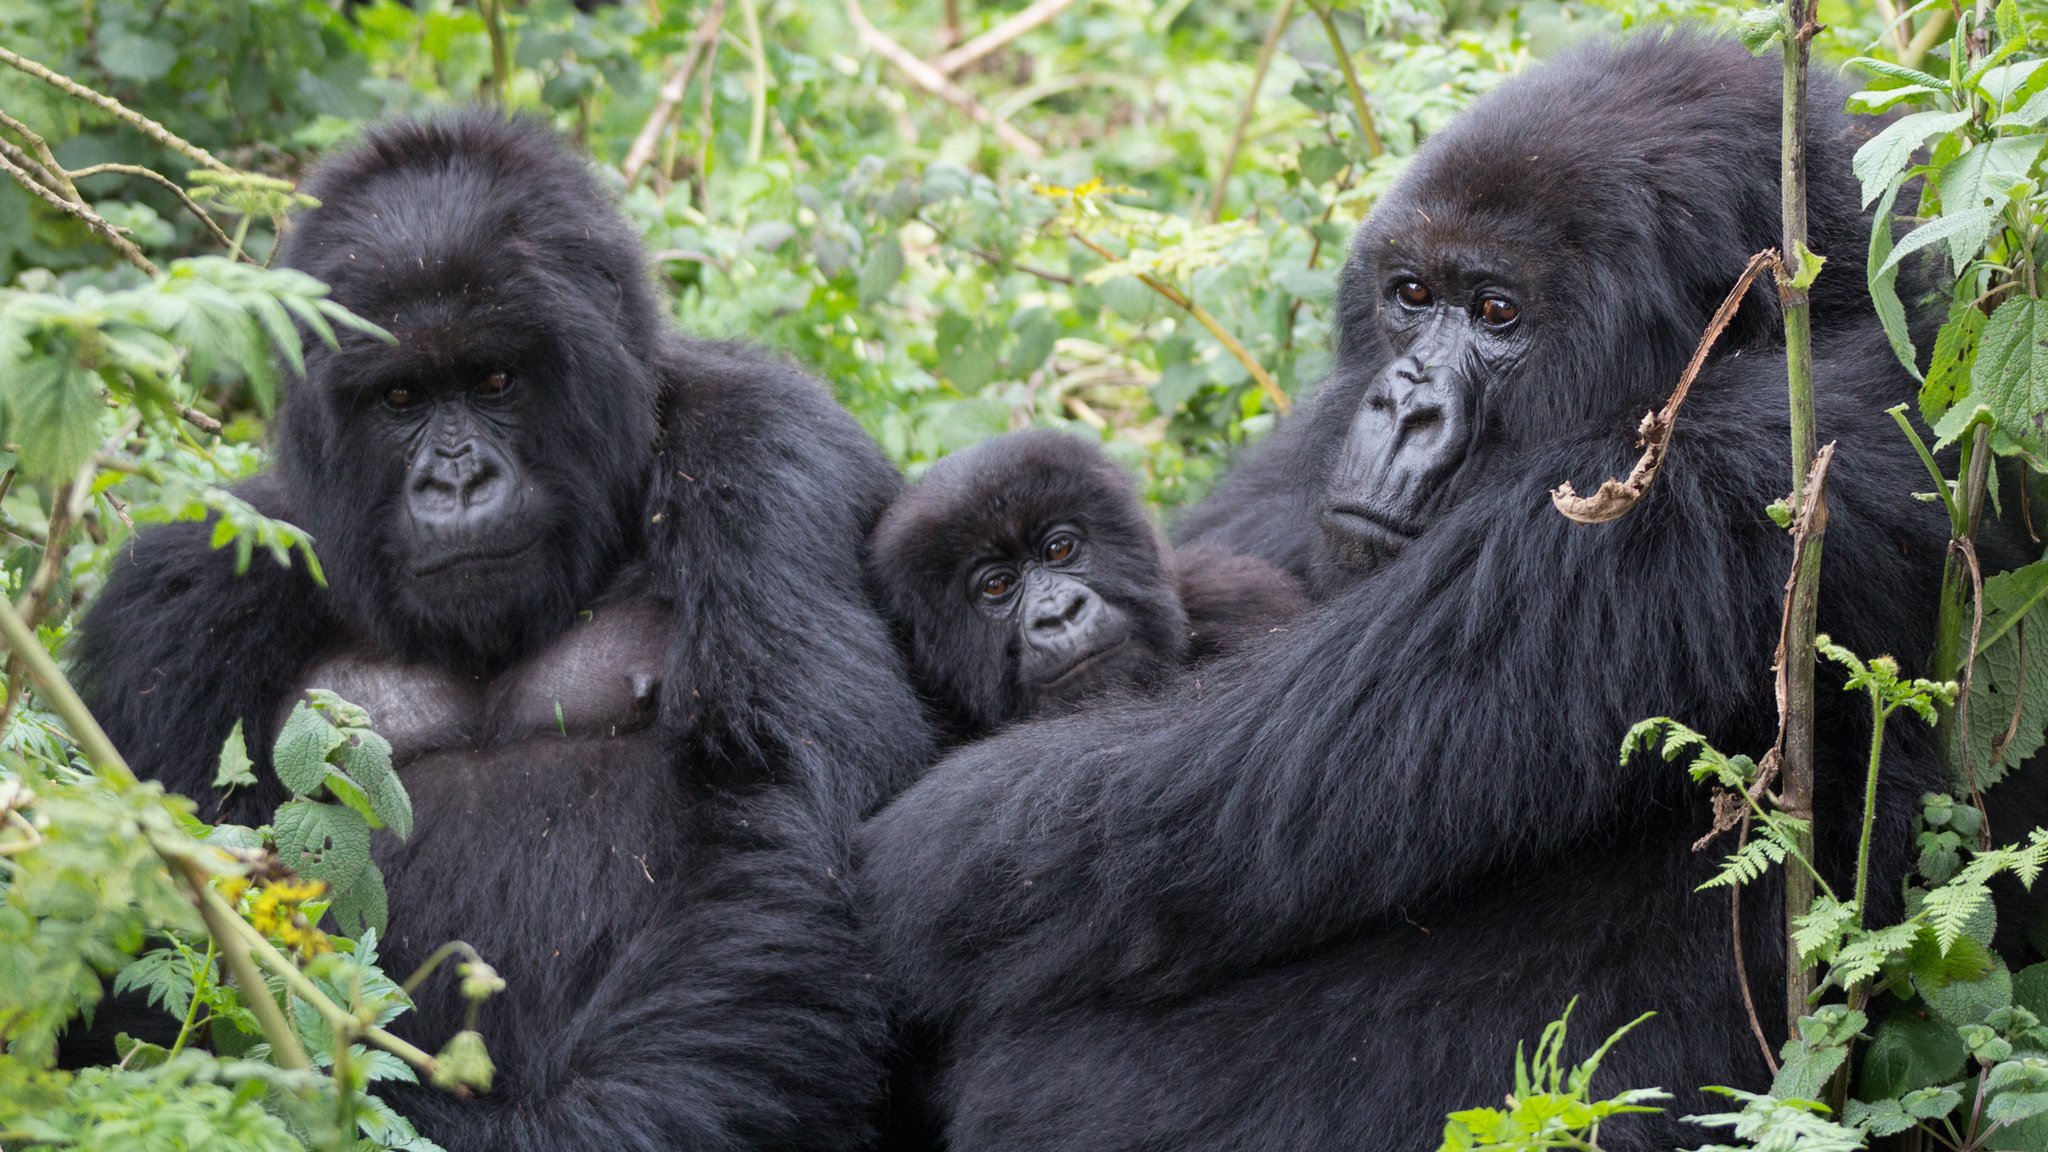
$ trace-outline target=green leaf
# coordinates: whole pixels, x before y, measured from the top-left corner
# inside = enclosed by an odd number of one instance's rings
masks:
[[[883,299],[903,275],[906,263],[901,245],[894,235],[884,238],[870,247],[863,262],[858,284],[858,297],[863,308],[870,308]]]
[[[1971,397],[1989,408],[2001,433],[2038,455],[2048,450],[2048,434],[2044,434],[2044,421],[2048,421],[2048,308],[2035,298],[2019,297],[2000,305],[1985,324],[1971,378]]]
[[[1884,113],[1904,101],[1922,96],[1939,94],[1941,90],[1925,85],[1909,84],[1887,89],[1866,89],[1852,94],[1847,101],[1847,109],[1856,114],[1873,115]]]
[[[1973,670],[1969,706],[1969,752],[1958,753],[1959,769],[1974,769],[1976,786],[1988,789],[2037,752],[2048,738],[2048,629],[2028,626],[2034,612],[2048,597],[2048,560],[2044,560],[1986,579],[1984,591],[1985,618],[1980,637],[1981,650]],[[2012,739],[1993,760],[1992,745],[2011,728],[2016,704],[2019,719]],[[2016,701],[2014,693],[2024,688],[2024,697]],[[1955,739],[1961,740],[1960,724]]]
[[[252,770],[253,762],[247,752],[242,720],[237,719],[224,743],[218,759],[218,769],[212,786],[216,788],[228,788],[240,786],[253,786],[258,782]]]
[[[1134,276],[1119,276],[1100,283],[1098,288],[1105,303],[1123,317],[1134,323],[1146,323],[1153,317],[1162,302],[1158,294]]]
[[[370,828],[359,814],[338,804],[293,799],[280,806],[272,822],[273,837],[282,863],[303,876],[324,881],[338,894],[348,892],[369,866]]]
[[[1956,130],[1968,122],[1968,114],[1964,112],[1922,111],[1902,117],[1864,143],[1855,154],[1851,166],[1862,185],[1863,203],[1866,207],[1878,199],[1885,189],[1911,164],[1914,154],[1930,137]],[[1939,90],[1946,91],[1946,83],[1936,81],[1928,87],[1939,85]]]
[[[2037,134],[2006,137],[1974,145],[1944,167],[1936,178],[1944,213],[1951,215],[1965,207],[2003,208],[2014,189],[2027,186],[2030,172],[2048,138]],[[1950,237],[1951,259],[1958,269],[1974,257],[1982,241],[1972,241],[1969,230]]]
[[[338,930],[345,935],[358,936],[367,930],[382,932],[388,923],[388,897],[381,873],[374,867],[365,867],[353,884],[338,892],[328,910]]]
[[[1003,332],[990,330],[958,312],[948,311],[940,316],[936,326],[936,351],[941,372],[962,392],[976,392],[996,376]]]
[[[1903,180],[1895,180],[1886,189],[1874,213],[1866,265],[1867,280],[1875,308],[1894,353],[1907,370],[1918,379],[1917,352],[1911,340],[1907,315],[1896,289],[1897,266],[1886,267],[1886,262],[1893,247],[1893,208]]]
[[[70,479],[97,446],[99,416],[105,410],[99,378],[68,357],[53,357],[24,364],[11,386],[0,383],[8,410],[7,433],[20,447],[20,468],[34,479]]]
[[[387,740],[375,732],[363,730],[349,732],[350,742],[343,745],[335,757],[340,767],[362,790],[376,821],[387,827],[401,839],[409,838],[413,823],[413,813],[408,795],[392,765],[392,750]]]
[[[1950,1083],[1961,1073],[1968,1053],[1955,1027],[1936,1019],[1924,1017],[1903,1006],[1888,1012],[1862,1059],[1857,1096],[1864,1099],[1898,1098],[1916,1090]]]
[[[1938,242],[1948,242],[1952,253],[1960,243],[1966,251],[1973,254],[1981,249],[1999,215],[1999,209],[1991,207],[1974,207],[1944,215],[1916,229],[1898,243],[1879,270],[1879,275],[1895,268],[1907,255]]]
[[[1939,422],[1952,406],[1969,394],[1969,376],[1974,367],[1981,336],[1988,318],[1982,310],[1966,301],[1957,303],[1938,333],[1927,374],[1919,398],[1921,414],[1930,426]]]
[[[1929,1007],[1939,1018],[1957,1028],[1981,1023],[1992,1013],[2012,1004],[2012,978],[2003,961],[1993,956],[1990,973],[1976,980],[1955,982],[1937,986],[1931,982],[1924,986],[1917,979],[1914,985]]]
[[[1328,144],[1318,144],[1303,149],[1299,158],[1299,164],[1303,177],[1312,184],[1324,184],[1334,179],[1347,163],[1347,158],[1341,150]]]
[[[1335,269],[1290,268],[1274,272],[1274,283],[1291,295],[1319,304],[1327,304],[1334,300],[1338,277]]]
[[[317,796],[328,775],[328,756],[345,742],[346,737],[327,720],[312,709],[306,701],[301,700],[292,709],[274,747],[273,767],[280,781],[294,794],[300,796]]]
[[[179,57],[175,44],[142,36],[117,25],[110,24],[100,29],[97,39],[99,64],[111,75],[121,80],[145,84],[167,76]]]

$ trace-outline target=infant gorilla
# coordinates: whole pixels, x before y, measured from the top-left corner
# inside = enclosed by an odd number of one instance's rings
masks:
[[[967,741],[1017,719],[1070,708],[1109,689],[1150,684],[1169,669],[1214,656],[1281,623],[1306,606],[1297,580],[1264,561],[1201,545],[1169,553],[1138,499],[1132,478],[1089,441],[1053,431],[1035,430],[999,436],[943,459],[892,504],[868,543],[868,573],[907,650],[918,687],[938,705],[950,737]]]

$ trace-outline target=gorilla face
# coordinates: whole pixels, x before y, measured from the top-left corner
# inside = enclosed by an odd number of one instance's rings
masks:
[[[1103,686],[1131,680],[1150,663],[1147,652],[1134,643],[1136,622],[1131,612],[1098,594],[1089,581],[1089,566],[1094,552],[1081,525],[1061,522],[1018,535],[1014,549],[976,564],[966,590],[997,632],[1008,634],[1017,653],[1015,677],[1020,696],[1035,701],[1037,709],[1054,708],[1080,699]]]
[[[285,252],[286,262],[330,283],[337,300],[392,332],[395,345],[347,335],[339,349],[310,348],[307,379],[287,395],[280,415],[283,473],[297,513],[316,539],[340,607],[388,651],[480,672],[497,667],[565,628],[632,544],[656,438],[655,388],[647,366],[655,357],[657,316],[634,240],[613,214],[587,210],[603,196],[586,171],[539,130],[508,129],[479,113],[401,126],[352,159],[324,170],[313,191],[341,208],[314,210],[297,223]]]
[[[1047,430],[998,436],[941,461],[888,510],[869,545],[869,569],[908,648],[917,677],[969,733],[979,734],[1007,721],[1071,706],[1110,687],[1142,682],[1181,659],[1189,628],[1158,538],[1135,494],[1130,477],[1085,440]]]
[[[1485,424],[1487,392],[1526,351],[1531,341],[1514,281],[1497,266],[1446,259],[1443,251],[1389,244],[1381,247],[1378,272],[1379,322],[1387,352],[1384,363],[1366,379],[1337,460],[1325,483],[1319,515],[1334,559],[1353,568],[1369,568],[1398,553],[1429,524],[1458,471],[1475,450]]]

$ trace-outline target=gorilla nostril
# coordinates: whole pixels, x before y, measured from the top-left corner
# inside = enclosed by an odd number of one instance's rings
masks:
[[[1443,412],[1441,408],[1434,406],[1411,411],[1404,416],[1402,422],[1403,429],[1410,432],[1424,431],[1434,428],[1443,422]]]

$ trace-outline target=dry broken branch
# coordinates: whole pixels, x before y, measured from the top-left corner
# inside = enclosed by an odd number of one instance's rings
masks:
[[[1046,154],[1042,145],[993,113],[970,94],[875,27],[867,18],[858,0],[846,0],[848,16],[866,44],[905,75],[916,86],[951,103],[975,122],[990,129],[1009,147],[1030,159],[1040,159]]]
[[[1052,21],[1061,12],[1072,5],[1073,0],[1038,0],[1032,4],[967,42],[951,49],[930,62],[931,69],[943,76],[953,76],[992,54],[1021,36]]]
[[[1753,283],[1766,267],[1779,267],[1778,252],[1768,248],[1753,256],[1709,323],[1691,359],[1662,410],[1646,413],[1638,431],[1642,454],[1626,480],[1605,479],[1592,497],[1580,497],[1569,480],[1552,490],[1551,498],[1560,513],[1577,523],[1596,524],[1618,519],[1643,498],[1663,463],[1678,412],[1714,344],[1735,315]]]
[[[627,184],[631,185],[652,159],[663,131],[677,111],[697,67],[708,53],[715,50],[725,11],[725,0],[715,0],[694,35],[690,47],[660,88],[656,104],[631,145],[621,170]]]

